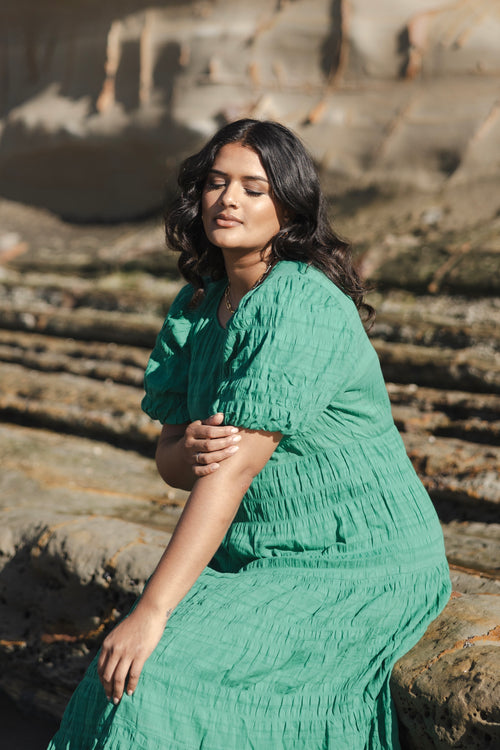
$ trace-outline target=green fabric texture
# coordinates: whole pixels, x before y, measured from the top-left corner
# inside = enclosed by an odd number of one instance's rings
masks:
[[[107,702],[93,663],[69,704],[60,729],[48,750],[398,750],[396,719],[388,685],[393,663],[416,643],[449,599],[450,585],[441,529],[430,499],[414,471],[392,419],[390,405],[377,358],[351,300],[318,270],[298,262],[280,261],[262,284],[246,295],[225,330],[220,326],[216,313],[226,282],[211,283],[200,307],[189,309],[192,287],[181,290],[158,337],[145,376],[144,411],[164,423],[182,423],[223,411],[226,423],[253,429],[282,431],[284,437],[267,465],[253,481],[214,559],[171,616],[158,647],[145,665],[137,691],[115,707]]]

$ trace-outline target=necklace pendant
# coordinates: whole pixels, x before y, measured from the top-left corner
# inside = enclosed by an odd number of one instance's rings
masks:
[[[237,308],[233,308],[232,305],[230,295],[230,285],[229,283],[226,287],[224,294],[224,299],[226,308],[231,315],[235,313]]]
[[[232,306],[230,294],[230,282],[228,282],[224,292],[224,300],[226,309],[230,312],[231,316],[236,312],[237,308],[233,308]],[[252,286],[249,291],[251,291],[261,284],[264,280],[268,274],[272,267],[272,263],[269,263],[266,268],[264,272],[257,280]]]

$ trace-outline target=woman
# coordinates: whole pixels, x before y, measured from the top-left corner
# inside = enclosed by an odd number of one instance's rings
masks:
[[[411,466],[394,423],[376,355],[367,338],[359,314],[371,315],[347,248],[330,229],[313,163],[298,138],[278,123],[243,120],[222,128],[200,152],[184,162],[179,179],[181,194],[165,221],[168,243],[180,253],[179,268],[188,283],[175,299],[146,369],[144,410],[164,424],[156,455],[159,472],[169,484],[190,490],[189,498],[168,547],[132,613],[107,636],[99,656],[73,697],[50,749],[77,748],[200,750],[379,750],[400,747],[388,683],[393,663],[415,644],[446,603],[450,587],[441,531],[432,504]]]

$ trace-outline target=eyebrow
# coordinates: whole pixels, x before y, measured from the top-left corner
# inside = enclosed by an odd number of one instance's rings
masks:
[[[264,182],[268,184],[269,182],[265,177],[254,175],[246,175],[242,177],[243,180],[254,181],[260,181]],[[220,170],[214,169],[213,168],[209,170],[209,174],[212,173],[227,177],[227,173]]]

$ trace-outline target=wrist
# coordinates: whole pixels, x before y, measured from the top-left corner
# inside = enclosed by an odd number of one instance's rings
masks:
[[[164,623],[166,623],[168,619],[174,610],[173,606],[164,605],[160,602],[156,602],[147,596],[147,588],[146,590],[141,598],[134,611],[149,619]]]

